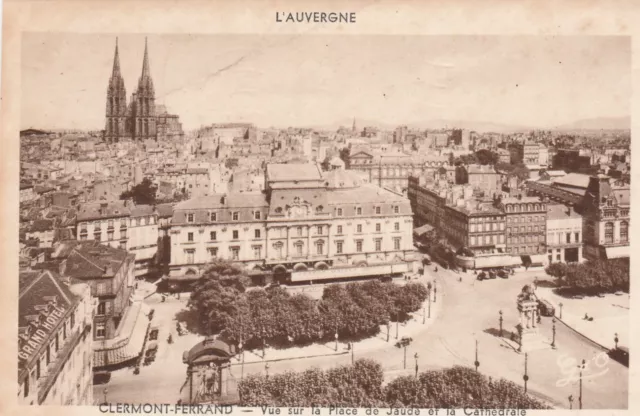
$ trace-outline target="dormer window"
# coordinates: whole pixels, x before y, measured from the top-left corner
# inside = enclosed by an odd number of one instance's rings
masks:
[[[337,211],[337,216],[341,216],[343,215],[343,211],[342,208],[338,208]]]
[[[232,220],[234,221],[238,221],[239,219],[239,212],[233,212],[232,215]]]
[[[194,222],[194,214],[187,214],[187,222],[192,223]],[[139,226],[139,223],[138,224]]]
[[[210,221],[212,222],[216,222],[217,220],[217,213],[213,212],[211,212],[210,215]]]
[[[255,213],[254,211],[254,219],[256,220],[260,220],[261,218],[261,213],[260,211],[256,211]]]
[[[375,214],[379,215],[381,212],[381,207],[377,206],[375,208]]]
[[[361,207],[357,207],[356,210],[356,215],[362,215],[362,209]]]

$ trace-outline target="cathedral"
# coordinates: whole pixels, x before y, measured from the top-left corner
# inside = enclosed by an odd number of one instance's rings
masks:
[[[109,143],[117,142],[121,139],[128,139],[137,141],[178,139],[183,138],[182,126],[177,115],[169,114],[164,106],[156,105],[154,86],[150,71],[147,42],[145,38],[145,46],[141,76],[138,81],[137,88],[131,97],[129,104],[127,104],[126,90],[120,67],[117,38],[116,43],[112,73],[108,83],[106,106],[105,140]]]

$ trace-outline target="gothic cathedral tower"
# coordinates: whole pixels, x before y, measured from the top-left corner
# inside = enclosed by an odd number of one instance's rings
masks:
[[[109,81],[107,94],[106,115],[105,138],[107,142],[116,142],[127,134],[125,129],[127,105],[126,100],[126,92],[123,78],[121,74],[120,67],[117,37],[113,65],[112,74]]]
[[[143,62],[142,73],[139,80],[137,89],[132,98],[133,114],[132,127],[134,140],[156,139],[155,95],[153,83],[150,72],[147,44],[147,40],[145,38],[145,46]]]

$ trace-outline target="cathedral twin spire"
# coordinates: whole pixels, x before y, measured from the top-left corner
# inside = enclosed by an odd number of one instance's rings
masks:
[[[107,93],[107,102],[105,136],[108,141],[117,141],[121,137],[131,137],[139,139],[155,138],[156,133],[155,122],[155,93],[150,71],[147,41],[145,37],[145,46],[142,70],[135,93],[131,96],[131,103],[127,106],[126,91],[120,67],[118,41],[116,37],[113,65]]]

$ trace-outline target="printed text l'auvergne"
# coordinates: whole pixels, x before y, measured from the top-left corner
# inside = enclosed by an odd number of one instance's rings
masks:
[[[276,22],[279,23],[356,23],[356,12],[276,12]]]

